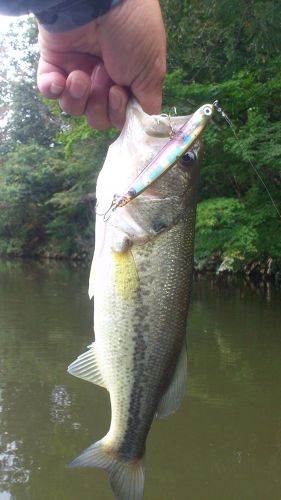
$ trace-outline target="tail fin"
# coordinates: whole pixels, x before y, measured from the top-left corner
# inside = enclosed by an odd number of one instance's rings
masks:
[[[89,447],[71,462],[67,467],[99,467],[107,471],[109,475],[109,481],[114,494],[117,500],[142,500],[143,496],[145,471],[144,463],[143,459],[136,461],[126,461],[117,456],[110,450],[109,446],[105,444],[103,440],[100,440]]]

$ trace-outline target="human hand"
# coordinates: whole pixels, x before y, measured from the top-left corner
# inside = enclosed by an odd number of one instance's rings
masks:
[[[165,32],[158,0],[125,0],[105,15],[71,31],[59,33],[50,33],[39,25],[39,41],[41,57],[39,62],[37,80],[39,89],[44,96],[53,99],[58,99],[63,110],[72,115],[81,115],[85,114],[89,125],[97,129],[103,130],[113,125],[119,128],[123,127],[129,94],[133,94],[147,113],[159,113],[162,99],[162,87],[166,67],[165,63],[166,53]]]

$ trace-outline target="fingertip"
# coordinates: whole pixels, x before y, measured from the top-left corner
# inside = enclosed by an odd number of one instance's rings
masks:
[[[53,98],[59,98],[63,92],[65,87],[55,82],[52,82],[49,89],[50,97]]]
[[[63,92],[65,88],[66,78],[59,73],[52,72],[45,74],[41,74],[37,76],[37,85],[40,92],[46,97],[50,99],[55,99],[60,97]]]
[[[157,72],[157,77],[146,80],[146,79],[140,81],[136,80],[132,85],[132,91],[134,95],[137,99],[145,112],[149,114],[157,114],[161,113],[162,99],[163,84],[165,76],[165,62],[158,61],[155,65]]]
[[[68,75],[66,86],[71,98],[80,100],[88,96],[90,92],[91,86],[91,79],[89,75],[83,71],[79,70],[75,70]]]
[[[126,110],[128,102],[129,97],[126,89],[122,87],[117,85],[113,85],[110,89],[109,94],[109,117],[111,122],[116,128],[121,129],[125,123],[126,115]]]
[[[109,95],[110,87],[113,83],[106,70],[104,64],[100,63],[94,69],[91,76],[91,93],[87,105],[85,113],[89,126],[98,130],[105,130],[111,127],[111,124],[109,116]]]
[[[60,95],[59,103],[62,110],[67,113],[74,116],[80,116],[84,114],[87,103],[89,96],[91,84],[90,76],[84,72],[80,70],[75,70],[68,75],[66,82],[65,89],[61,96]]]
[[[161,112],[162,100],[162,94],[158,92],[156,93],[149,93],[141,92],[137,94],[135,94],[135,95],[143,109],[147,114],[160,114]]]

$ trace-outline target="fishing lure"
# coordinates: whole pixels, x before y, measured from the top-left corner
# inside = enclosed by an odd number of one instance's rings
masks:
[[[104,220],[108,220],[113,212],[119,207],[123,207],[144,191],[171,168],[192,146],[201,135],[214,113],[215,108],[213,104],[205,104],[198,109],[191,117],[177,132],[172,134],[172,138],[160,151],[153,159],[138,175],[130,184],[126,190],[121,195],[115,194],[108,210],[103,214]]]

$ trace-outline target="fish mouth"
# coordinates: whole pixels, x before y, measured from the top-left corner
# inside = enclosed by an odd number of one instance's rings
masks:
[[[190,119],[192,115],[180,116],[172,116],[165,114],[160,115],[153,115],[150,117],[150,121],[145,128],[145,132],[148,136],[158,138],[167,138],[171,137],[171,134],[177,132],[181,127],[185,123]]]

